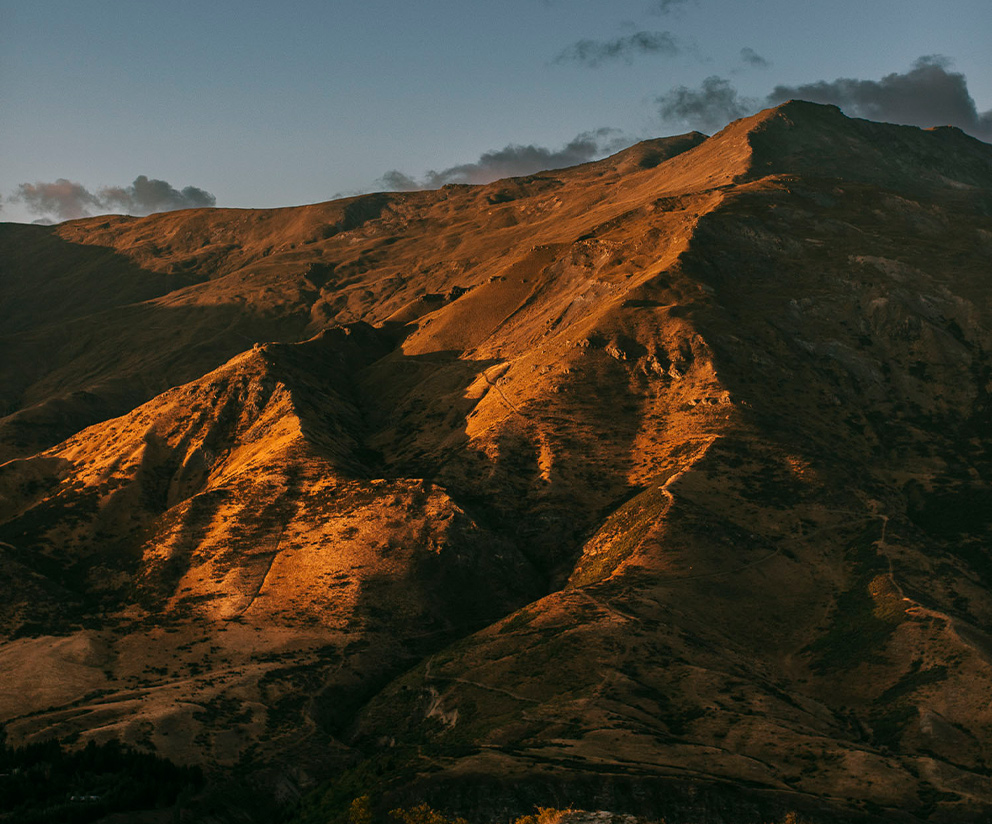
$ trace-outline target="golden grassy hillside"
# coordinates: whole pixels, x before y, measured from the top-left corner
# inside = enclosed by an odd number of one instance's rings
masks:
[[[797,808],[817,820],[972,821],[991,805],[992,499],[992,320],[987,288],[992,240],[992,148],[953,129],[922,130],[847,119],[836,108],[793,102],[737,122],[710,138],[697,134],[650,141],[593,164],[489,184],[365,196],[286,210],[189,210],[141,218],[99,217],[48,227],[0,225],[0,559],[8,582],[0,613],[0,716],[12,740],[118,738],[226,776],[235,770],[271,787],[340,787],[342,768],[374,775],[381,796],[494,815],[562,801],[689,821],[738,822]],[[324,815],[313,799],[300,815]]]

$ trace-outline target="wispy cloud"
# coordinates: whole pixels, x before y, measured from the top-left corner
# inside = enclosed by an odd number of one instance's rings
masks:
[[[745,47],[740,50],[740,57],[743,63],[752,68],[757,68],[761,69],[771,67],[771,62],[757,53],[755,50],[749,47]]]
[[[756,110],[758,103],[754,99],[741,97],[729,80],[714,75],[706,78],[697,90],[681,85],[656,98],[662,120],[667,122],[708,132],[716,131],[732,120],[745,116]]]
[[[633,142],[616,129],[602,128],[597,130],[581,133],[559,150],[533,145],[510,144],[501,149],[484,152],[476,162],[456,165],[439,171],[430,171],[419,179],[397,170],[387,171],[377,182],[383,188],[399,191],[436,188],[449,183],[482,184],[506,177],[529,175],[541,171],[580,164],[624,148]]]
[[[208,207],[216,205],[216,198],[205,190],[192,186],[177,190],[164,180],[151,179],[140,174],[129,187],[104,187],[93,193],[80,183],[61,178],[53,182],[21,183],[8,201],[23,203],[31,213],[59,221],[79,218],[106,212],[121,212],[134,215],[142,215],[185,208]]]
[[[949,71],[953,61],[940,55],[931,55],[918,58],[908,72],[888,74],[879,80],[843,78],[794,86],[780,85],[775,87],[767,99],[769,103],[776,104],[792,98],[837,105],[849,115],[884,121],[927,127],[938,125],[955,125],[981,139],[992,140],[992,110],[979,112],[968,90],[966,77],[960,72]]]
[[[649,14],[664,16],[672,14],[677,11],[682,9],[691,0],[655,0],[650,5],[648,9]]]
[[[609,62],[622,61],[630,64],[637,55],[658,55],[672,58],[682,53],[683,48],[675,35],[668,31],[639,31],[632,34],[610,40],[598,40],[586,39],[580,40],[561,51],[553,60],[554,64],[576,63],[593,68]]]

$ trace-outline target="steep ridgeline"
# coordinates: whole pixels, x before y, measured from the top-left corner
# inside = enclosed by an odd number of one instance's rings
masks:
[[[992,301],[992,148],[950,128],[924,130],[847,119],[836,108],[792,102],[733,124],[709,139],[697,134],[646,142],[600,162],[490,185],[362,197],[279,211],[194,210],[142,218],[94,218],[49,228],[2,225],[0,404],[0,559],[8,584],[0,611],[0,716],[13,740],[114,737],[222,772],[232,766],[307,786],[357,762],[378,765],[377,795],[494,817],[558,801],[699,822],[746,822],[797,809],[817,820],[970,821],[992,806]]]

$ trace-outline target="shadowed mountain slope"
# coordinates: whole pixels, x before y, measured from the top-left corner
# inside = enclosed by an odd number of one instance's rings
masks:
[[[817,820],[978,821],[992,802],[992,665],[991,306],[992,148],[953,129],[926,130],[847,119],[837,109],[795,101],[735,123],[711,138],[696,134],[643,143],[603,161],[525,178],[265,211],[199,210],[137,218],[93,218],[49,228],[0,226],[4,320],[0,484],[0,559],[7,574],[0,714],[12,738],[119,737],[174,758],[310,786],[357,762],[387,800],[419,800],[492,817],[556,800],[697,822],[746,822],[797,808]],[[325,819],[335,790],[306,802],[304,820]]]

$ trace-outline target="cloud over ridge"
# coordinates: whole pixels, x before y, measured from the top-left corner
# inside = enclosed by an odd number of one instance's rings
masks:
[[[100,190],[100,198],[104,204],[110,205],[130,214],[141,215],[187,208],[211,207],[217,205],[215,196],[198,187],[186,186],[181,190],[177,190],[164,180],[150,179],[144,175],[139,175],[129,187],[107,187]]]
[[[21,183],[9,201],[24,203],[28,210],[35,214],[51,216],[59,220],[68,220],[92,215],[91,209],[100,209],[100,200],[81,184],[64,178],[60,178],[50,183],[37,182],[33,184]]]
[[[120,212],[138,216],[186,208],[213,207],[216,203],[215,195],[192,185],[178,191],[166,181],[139,175],[129,187],[104,187],[93,193],[80,183],[61,178],[53,182],[22,183],[8,200],[23,203],[30,212],[60,221],[85,217],[105,212]]]
[[[736,89],[727,79],[714,75],[706,78],[698,89],[681,86],[675,87],[656,99],[661,117],[665,121],[686,125],[699,130],[710,132],[717,130],[732,120],[754,113],[760,104],[752,98],[740,97]]]
[[[951,70],[952,60],[939,54],[919,57],[906,73],[893,72],[877,80],[846,78],[795,85],[777,85],[763,98],[741,96],[729,79],[715,75],[708,77],[696,88],[678,86],[655,98],[659,114],[664,121],[711,132],[721,128],[732,120],[752,114],[765,107],[776,105],[791,99],[803,99],[811,102],[837,105],[849,116],[923,127],[946,125],[956,126],[980,139],[992,140],[992,110],[979,112],[968,90],[966,76]],[[746,49],[741,52],[744,61],[750,61]]]
[[[966,77],[961,73],[950,71],[951,59],[940,55],[927,55],[917,59],[907,73],[891,73],[876,81],[847,78],[791,86],[777,85],[766,99],[773,105],[792,98],[837,105],[849,115],[871,119],[925,127],[940,125],[953,125],[986,140],[992,138],[992,110],[980,114],[968,90]]]
[[[483,184],[502,178],[527,175],[541,171],[580,164],[624,148],[633,142],[616,129],[602,128],[579,134],[560,149],[554,150],[534,145],[509,144],[501,149],[484,152],[476,162],[455,165],[439,171],[429,171],[420,180],[397,170],[389,170],[377,182],[384,188],[397,191],[406,191],[437,188],[446,184]]]

